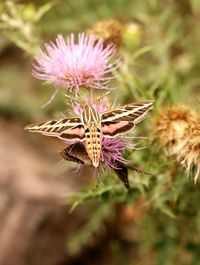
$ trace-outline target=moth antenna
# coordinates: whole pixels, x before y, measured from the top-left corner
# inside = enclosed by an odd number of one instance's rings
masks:
[[[65,93],[65,97],[69,98],[69,99],[74,101],[78,103],[84,107],[86,105],[84,103],[80,101],[75,98],[72,97],[66,94]]]
[[[111,108],[114,109],[118,98],[118,96],[116,96],[113,103]]]
[[[51,96],[47,102],[40,107],[43,108],[44,108],[51,103],[54,99],[56,95],[60,89],[58,86]]]
[[[97,103],[99,101],[110,93],[112,91],[109,91],[107,92],[101,97],[96,100],[93,104]]]

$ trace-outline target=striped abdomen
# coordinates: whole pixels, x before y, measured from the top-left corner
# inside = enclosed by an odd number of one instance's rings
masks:
[[[94,166],[94,167],[98,167],[100,158],[101,148],[102,137],[100,128],[97,124],[93,123],[91,123],[90,126],[85,129],[85,144],[86,150]]]
[[[91,105],[86,105],[83,112],[82,116],[82,120],[84,125],[85,133],[85,147],[88,154],[94,166],[94,167],[98,167],[100,158],[101,148],[102,135],[101,130],[101,121],[100,116]]]

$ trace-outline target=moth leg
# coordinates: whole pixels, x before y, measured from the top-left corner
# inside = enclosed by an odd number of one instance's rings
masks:
[[[102,184],[104,187],[105,185],[102,180],[100,176],[100,171],[99,173],[98,168],[95,168],[94,171],[93,176],[97,175],[98,181],[96,186],[97,188],[99,184]]]
[[[131,169],[137,172],[138,173],[144,174],[147,175],[152,176],[154,175],[141,169],[136,167],[129,166],[126,168]]]
[[[68,152],[69,156],[72,151],[76,143],[74,143],[72,144],[67,148],[69,148],[67,152]]]

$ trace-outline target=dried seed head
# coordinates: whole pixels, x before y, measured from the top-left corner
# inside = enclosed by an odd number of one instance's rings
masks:
[[[191,170],[194,165],[196,169],[194,180],[197,181],[200,171],[200,120],[196,114],[187,107],[181,106],[175,107],[175,106],[162,111],[156,122],[156,126],[154,134],[160,140],[161,144],[168,153],[170,155],[175,155],[178,162],[188,174]]]
[[[88,29],[88,33],[94,35],[97,40],[102,39],[104,40],[104,44],[106,45],[111,44],[115,44],[116,47],[118,47],[121,45],[122,41],[122,37],[123,25],[119,22],[115,20],[104,20],[106,21],[101,21],[96,23],[89,31]]]
[[[185,127],[184,133],[181,139],[174,150],[175,153],[177,157],[177,159],[181,164],[182,166],[186,171],[188,175],[193,166],[194,165],[196,169],[194,180],[196,184],[196,182],[200,173],[200,119],[195,120],[191,125],[186,128]]]
[[[172,154],[173,152],[174,147],[181,141],[182,141],[185,130],[187,128],[194,122],[197,120],[197,115],[192,111],[188,108],[184,106],[174,106],[172,107],[164,110],[160,112],[160,114],[156,121],[155,129],[154,134],[157,138],[159,138],[161,144],[164,148],[169,154]]]

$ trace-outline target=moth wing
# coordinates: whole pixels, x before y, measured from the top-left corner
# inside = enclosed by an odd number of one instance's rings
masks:
[[[125,188],[130,192],[131,190],[128,177],[128,167],[123,163],[119,161],[116,160],[114,161],[113,162],[115,166],[115,168],[113,168],[113,169],[119,178],[124,184]]]
[[[82,143],[78,142],[72,144],[63,150],[61,151],[61,155],[65,160],[75,162],[79,164],[92,165],[92,163],[86,151],[85,147]]]
[[[85,138],[85,131],[83,125],[78,125],[78,126],[70,128],[65,130],[61,133],[59,134],[58,138],[62,139],[63,140],[84,140]]]
[[[105,137],[111,137],[115,136],[120,135],[131,130],[135,127],[135,124],[133,122],[123,121],[113,121],[111,122],[106,122],[102,124],[102,132]]]
[[[134,128],[135,125],[144,119],[150,110],[152,109],[153,101],[140,101],[142,102],[138,102],[131,104],[126,105],[121,108],[113,110],[113,111],[106,112],[101,114],[102,124],[101,122],[102,128],[102,132],[104,136],[115,136],[129,131]]]
[[[25,130],[27,130],[31,132],[35,132],[43,134],[43,135],[55,137],[66,140],[83,139],[85,135],[83,126],[79,117],[73,117],[71,118],[65,118],[57,120],[51,120],[43,122],[32,124],[29,125],[25,127]]]

